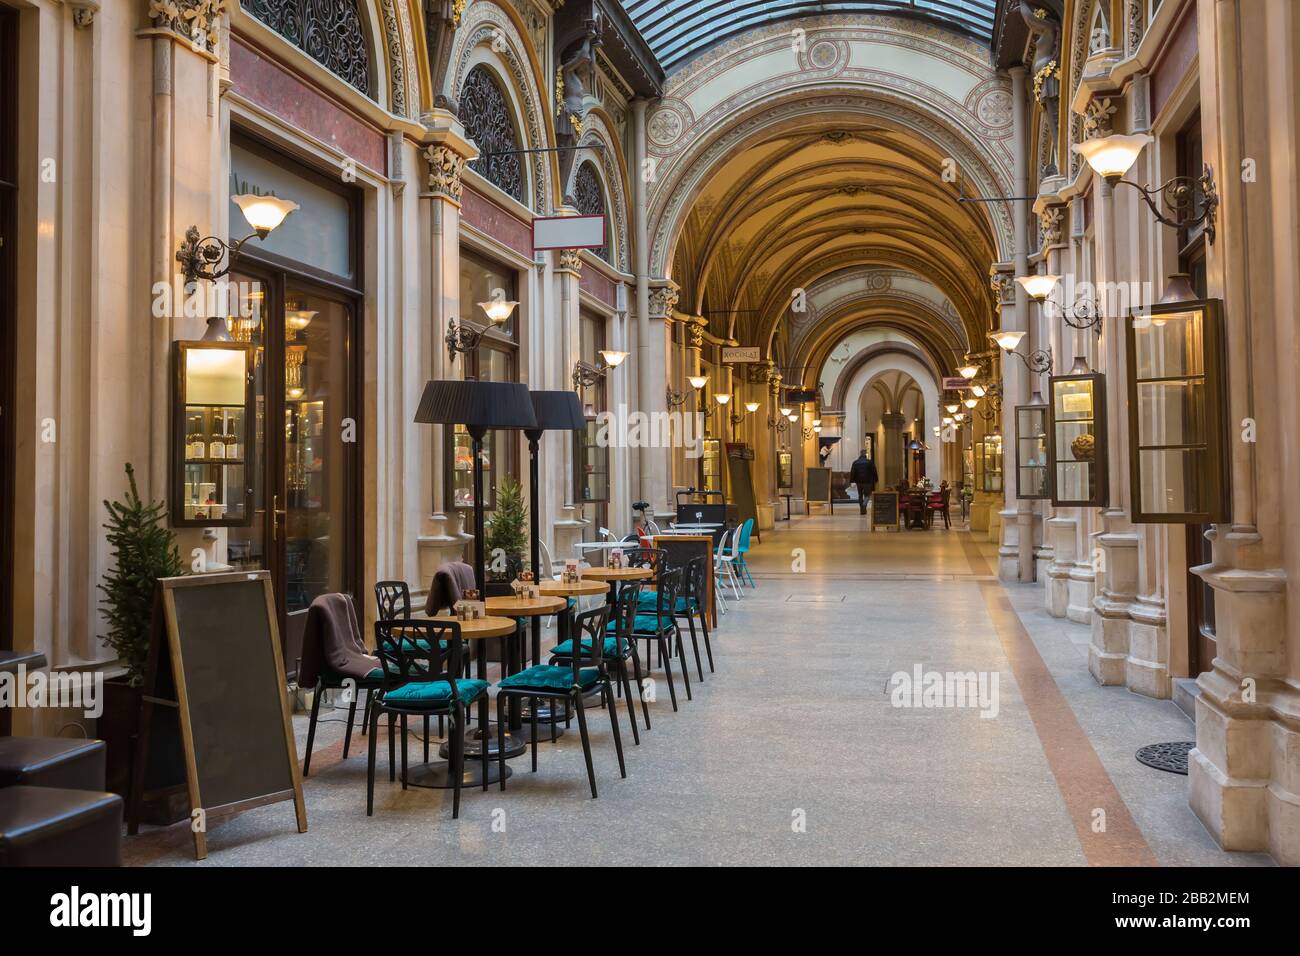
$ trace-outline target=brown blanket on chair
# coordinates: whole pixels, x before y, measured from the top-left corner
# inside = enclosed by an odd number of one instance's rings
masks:
[[[299,670],[299,686],[314,686],[321,671],[326,668],[344,677],[363,678],[380,665],[379,659],[367,653],[362,640],[352,599],[347,594],[334,593],[318,596],[309,608],[304,631],[302,658]]]
[[[425,613],[429,616],[435,616],[441,611],[452,611],[456,603],[461,600],[463,593],[476,587],[473,568],[465,562],[446,562],[439,567],[435,574],[426,600]]]

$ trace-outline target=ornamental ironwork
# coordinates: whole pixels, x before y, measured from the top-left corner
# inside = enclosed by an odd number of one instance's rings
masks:
[[[474,141],[480,153],[480,157],[468,164],[470,168],[519,202],[525,202],[522,167],[518,151],[521,147],[505,94],[495,76],[484,66],[475,66],[468,73],[462,88],[459,105],[459,115],[468,138]]]
[[[577,209],[584,215],[597,216],[605,216],[606,212],[603,190],[599,176],[594,166],[589,160],[579,166],[574,182],[573,197]],[[605,246],[591,250],[604,261],[611,262],[608,242]]]
[[[373,95],[371,67],[365,30],[356,0],[244,0],[243,6],[250,14],[294,44],[345,82],[369,96]]]

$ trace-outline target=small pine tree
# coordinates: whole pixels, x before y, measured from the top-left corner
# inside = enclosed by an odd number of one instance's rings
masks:
[[[527,543],[527,507],[524,502],[520,483],[505,478],[499,488],[495,510],[487,533],[486,554],[489,576],[497,580],[511,580],[523,567],[523,556]],[[504,566],[499,563],[498,556],[504,557]]]
[[[105,574],[99,588],[105,596],[102,602],[109,627],[108,636],[100,640],[115,651],[127,668],[128,681],[134,687],[142,682],[147,659],[156,579],[184,574],[184,569],[172,530],[160,523],[165,515],[165,503],[161,501],[146,504],[140,499],[132,465],[128,462],[125,467],[130,490],[124,501],[104,501],[110,521],[103,526],[108,532],[107,539],[113,548],[115,567]]]

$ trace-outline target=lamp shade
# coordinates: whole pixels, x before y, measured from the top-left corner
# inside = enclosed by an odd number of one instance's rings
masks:
[[[427,382],[414,418],[417,423],[463,425],[468,429],[535,428],[537,424],[529,391],[526,385],[514,383],[479,381],[437,380]]]
[[[1143,148],[1154,141],[1153,137],[1145,133],[1130,135],[1113,134],[1109,136],[1095,138],[1076,145],[1072,148],[1086,160],[1095,173],[1112,182],[1124,176],[1133,165]]]
[[[586,423],[582,407],[576,392],[568,390],[535,390],[530,392],[536,423],[535,431],[568,430],[575,431],[585,429]]]
[[[1008,330],[1000,330],[1000,331],[989,333],[988,337],[998,345],[998,347],[1008,352],[1014,351],[1026,333],[1024,331]]]

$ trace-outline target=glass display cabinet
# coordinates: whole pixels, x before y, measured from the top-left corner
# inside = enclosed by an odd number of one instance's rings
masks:
[[[1088,372],[1085,361],[1077,360],[1070,374],[1049,377],[1050,403],[1049,407],[1048,456],[1051,467],[1051,500],[1054,506],[1103,507],[1107,502],[1108,473],[1104,375]]]
[[[473,508],[474,504],[472,437],[464,427],[456,424],[451,435],[451,487],[453,508]],[[489,508],[491,499],[491,443],[483,441],[483,484],[487,501],[484,506]]]
[[[777,483],[779,489],[791,489],[793,485],[793,478],[792,455],[791,451],[784,449],[777,452]]]
[[[172,524],[176,527],[249,526],[252,514],[252,451],[248,430],[254,416],[253,347],[236,342],[178,341],[173,347],[174,369],[172,422],[173,442],[170,499]]]
[[[976,490],[991,493],[1001,493],[1003,474],[1002,465],[1002,436],[995,434],[988,435],[974,443],[975,485]]]
[[[1230,484],[1228,445],[1222,307],[1220,300],[1190,300],[1158,305],[1132,316],[1127,328],[1127,385],[1133,521],[1140,523],[1204,524],[1228,520]]]
[[[1017,499],[1045,499],[1050,497],[1047,428],[1047,404],[1031,404],[1015,407],[1016,437]]]

